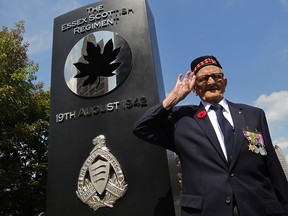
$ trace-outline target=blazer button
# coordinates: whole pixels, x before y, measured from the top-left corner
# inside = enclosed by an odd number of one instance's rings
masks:
[[[230,204],[231,202],[231,198],[230,197],[226,197],[226,198],[225,200],[226,204]]]
[[[230,173],[230,177],[234,177],[235,174],[234,173]]]

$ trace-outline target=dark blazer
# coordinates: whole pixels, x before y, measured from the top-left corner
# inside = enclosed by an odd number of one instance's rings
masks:
[[[271,140],[265,115],[263,110],[258,108],[242,104],[236,104],[228,101],[229,108],[231,113],[235,129],[234,146],[234,152],[232,160],[229,164],[224,156],[215,132],[208,116],[199,116],[199,112],[205,111],[203,105],[195,106],[184,106],[174,107],[169,110],[164,109],[161,103],[149,109],[134,125],[134,134],[139,137],[147,141],[158,145],[164,147],[177,153],[181,162],[182,172],[182,192],[180,200],[181,210],[181,216],[199,215],[204,216],[231,216],[233,207],[237,201],[238,210],[241,216],[288,215],[288,184],[283,170],[276,154]],[[249,144],[248,140],[243,133],[246,130],[262,134],[267,155],[262,155],[249,150]]]

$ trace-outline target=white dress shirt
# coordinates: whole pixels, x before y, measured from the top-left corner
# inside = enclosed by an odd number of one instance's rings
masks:
[[[217,119],[216,112],[212,109],[210,109],[211,104],[204,101],[200,102],[203,104],[214,129],[218,139],[221,147],[227,161],[227,159],[226,146],[225,146],[223,134],[221,130],[220,126]],[[223,108],[223,114],[224,116],[229,122],[232,126],[234,129],[234,125],[227,101],[224,99],[222,99],[219,103]]]

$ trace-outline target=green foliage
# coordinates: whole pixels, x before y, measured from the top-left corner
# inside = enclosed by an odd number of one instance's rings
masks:
[[[45,212],[46,194],[47,166],[48,129],[49,119],[50,91],[43,91],[43,84],[39,83],[35,84],[37,78],[35,74],[38,70],[38,65],[29,59],[27,53],[29,44],[23,41],[24,25],[24,21],[19,21],[12,30],[4,26],[0,32],[0,215],[38,215],[42,212]]]

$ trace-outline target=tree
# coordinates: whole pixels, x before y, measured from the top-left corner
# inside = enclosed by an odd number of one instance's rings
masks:
[[[46,198],[47,160],[48,133],[50,97],[50,92],[43,90],[43,83],[36,83],[36,76],[35,74],[38,70],[38,64],[30,60],[27,53],[29,44],[23,40],[24,26],[24,21],[19,21],[12,30],[4,26],[0,32],[0,215],[38,215],[45,212]]]

